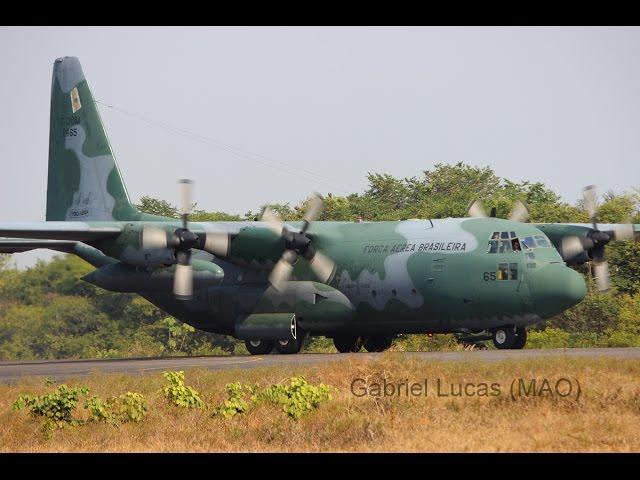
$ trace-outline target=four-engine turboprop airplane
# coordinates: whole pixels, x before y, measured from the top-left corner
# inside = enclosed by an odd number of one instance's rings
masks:
[[[54,62],[51,105],[46,222],[0,223],[0,252],[9,253],[45,248],[75,254],[97,268],[82,279],[112,292],[136,292],[170,314],[199,329],[242,338],[251,354],[298,352],[306,335],[330,337],[340,352],[381,351],[389,347],[394,337],[403,333],[456,333],[486,335],[499,348],[522,348],[526,341],[526,327],[559,313],[580,302],[587,292],[583,277],[567,265],[593,261],[599,288],[608,289],[608,268],[604,257],[605,245],[612,240],[638,240],[640,225],[596,225],[596,192],[591,186],[585,190],[585,205],[593,220],[592,224],[529,224],[525,205],[517,204],[509,220],[486,216],[479,202],[470,207],[471,218],[369,222],[341,222],[315,221],[323,205],[320,196],[312,197],[303,222],[283,222],[267,208],[260,222],[189,222],[190,181],[180,181],[182,221],[140,213],[131,203],[79,61],[73,57],[63,57]]]

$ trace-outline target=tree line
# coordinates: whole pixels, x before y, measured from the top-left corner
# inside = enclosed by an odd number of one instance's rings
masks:
[[[94,268],[73,255],[61,255],[48,262],[39,261],[35,266],[21,271],[8,266],[8,256],[0,256],[0,359],[98,358],[187,354],[193,355],[245,353],[244,345],[230,337],[198,331],[169,316],[138,295],[107,292],[79,279]],[[589,222],[588,216],[579,201],[571,205],[541,182],[517,182],[498,177],[491,168],[458,163],[454,165],[437,164],[417,177],[399,178],[383,173],[371,173],[367,176],[368,188],[363,192],[340,196],[327,192],[321,220],[398,220],[412,218],[466,217],[469,204],[476,199],[481,200],[487,210],[495,208],[498,217],[507,218],[515,200],[523,200],[530,209],[530,222]],[[640,244],[611,242],[607,247],[612,283],[611,292],[602,293],[595,290],[589,264],[575,268],[588,280],[589,292],[584,302],[530,330],[528,347],[606,346],[640,346]],[[627,192],[606,192],[602,197],[598,212],[598,221],[603,223],[640,222],[640,192],[637,188]],[[408,350],[429,350],[453,347],[456,343],[454,336],[405,335],[396,341],[396,348]],[[195,205],[192,221],[249,220],[259,218],[265,205],[241,215],[204,210]],[[137,206],[143,212],[179,218],[177,207],[162,199],[144,196]],[[270,205],[284,220],[300,220],[306,208],[306,200],[295,204]],[[322,338],[307,340],[306,349],[312,351],[332,350],[330,342]]]

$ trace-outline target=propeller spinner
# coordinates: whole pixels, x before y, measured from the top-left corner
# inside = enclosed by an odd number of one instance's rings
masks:
[[[261,220],[267,222],[272,230],[284,238],[286,248],[283,254],[274,267],[269,277],[270,283],[277,289],[289,280],[295,264],[300,255],[309,262],[310,267],[321,282],[325,282],[329,280],[335,269],[335,265],[333,261],[314,248],[312,239],[307,234],[309,227],[321,214],[324,204],[322,197],[315,192],[309,201],[303,220],[303,226],[299,232],[295,232],[286,228],[279,216],[268,207],[264,210]]]
[[[142,244],[145,249],[166,248],[174,250],[177,262],[174,277],[173,292],[177,299],[188,300],[193,296],[193,268],[191,262],[191,248],[203,248],[208,239],[205,235],[197,235],[188,229],[188,222],[193,206],[191,193],[193,182],[187,179],[178,180],[180,195],[179,210],[182,222],[182,227],[170,232],[156,226],[148,225],[143,228],[142,235]]]
[[[597,225],[598,193],[595,185],[589,185],[583,189],[583,206],[589,216],[593,229],[584,237],[571,236],[563,239],[561,245],[562,257],[572,263],[582,263],[589,260],[593,260],[593,271],[598,290],[607,291],[610,287],[610,278],[608,264],[605,253],[605,247],[611,240],[622,241],[634,239],[634,229],[631,223],[616,226],[612,232],[601,231]]]

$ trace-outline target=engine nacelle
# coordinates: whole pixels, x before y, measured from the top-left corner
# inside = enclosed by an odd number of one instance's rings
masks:
[[[114,263],[95,270],[81,279],[107,290],[122,293],[147,292],[171,292],[173,288],[174,275],[176,266],[152,269],[134,266],[122,263]],[[216,264],[195,259],[192,261],[193,271],[193,281],[194,291],[219,285],[225,276],[222,268]]]
[[[109,256],[117,259],[126,264],[144,267],[160,267],[170,265],[177,263],[175,250],[168,248],[144,248],[142,240],[144,224],[140,223],[129,223],[124,225],[121,234],[114,238],[105,240],[99,244],[99,248]],[[175,225],[164,225],[168,232],[174,230],[179,227]]]

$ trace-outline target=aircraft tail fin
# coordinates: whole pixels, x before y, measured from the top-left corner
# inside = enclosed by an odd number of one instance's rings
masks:
[[[140,215],[131,203],[91,92],[83,73],[79,60],[75,57],[62,57],[54,62],[51,99],[46,221],[63,221],[67,220],[84,221],[137,220]]]

